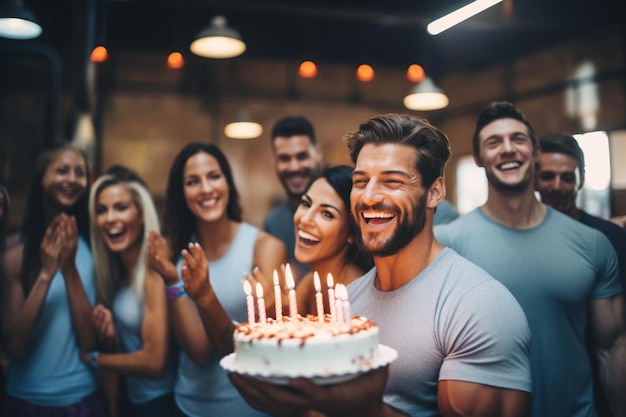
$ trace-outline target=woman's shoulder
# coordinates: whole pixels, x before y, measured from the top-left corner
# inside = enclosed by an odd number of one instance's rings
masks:
[[[267,232],[261,229],[258,229],[257,244],[270,245],[274,247],[281,247],[286,249],[284,242]]]

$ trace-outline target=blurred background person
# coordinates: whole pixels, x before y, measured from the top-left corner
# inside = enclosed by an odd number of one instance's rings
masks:
[[[242,285],[243,273],[257,267],[267,277],[287,259],[285,246],[279,239],[243,221],[238,193],[230,166],[224,153],[214,144],[192,143],[183,148],[176,157],[170,170],[166,194],[164,222],[164,234],[169,241],[169,248],[164,238],[154,232],[150,233],[150,259],[165,281],[173,330],[181,350],[174,392],[177,416],[203,417],[209,415],[255,416],[260,414],[248,405],[230,382],[225,371],[218,362],[225,355],[210,342],[199,315],[203,313],[202,303],[208,300],[197,300],[198,306],[186,294],[179,272],[182,266],[181,251],[190,251],[190,242],[197,243],[203,252],[202,257],[208,260],[215,300],[221,304],[227,313],[229,321],[247,322],[247,307]],[[264,283],[268,305],[273,305],[272,279]]]
[[[92,321],[97,331],[114,349],[110,352],[83,352],[83,361],[95,364],[100,368],[123,375],[125,379],[125,401],[120,401],[120,415],[142,417],[173,416],[173,389],[176,370],[174,356],[170,354],[168,316],[166,296],[163,282],[160,276],[147,265],[148,231],[160,231],[158,216],[152,199],[143,181],[132,171],[120,166],[116,166],[98,179],[92,187],[89,204],[91,237],[96,272],[99,304],[93,310]],[[117,410],[118,405],[113,395],[110,399],[110,409]]]
[[[300,116],[287,116],[277,121],[273,127],[271,134],[271,155],[275,168],[277,176],[286,193],[286,200],[278,205],[269,212],[264,221],[264,230],[277,237],[286,244],[288,255],[288,259],[293,271],[296,282],[302,278],[306,272],[310,270],[308,266],[299,262],[295,256],[295,238],[293,216],[303,194],[321,170],[323,158],[322,149],[316,138],[314,128],[308,119]]]
[[[556,134],[543,137],[539,141],[541,152],[536,172],[535,188],[539,193],[543,202],[578,221],[603,233],[610,241],[618,257],[622,285],[622,289],[626,288],[626,231],[613,222],[592,215],[577,207],[576,202],[578,191],[583,187],[585,179],[585,163],[584,154],[574,137],[564,134]],[[598,373],[598,363],[590,334],[587,331],[587,342],[594,375],[594,393],[599,416],[610,416],[609,406],[604,395]]]
[[[484,168],[488,184],[488,197],[485,203],[449,224],[435,227],[435,235],[439,241],[484,269],[508,288],[523,308],[531,330],[532,416],[586,417],[597,415],[593,391],[592,374],[585,338],[585,329],[589,326],[593,336],[593,348],[600,359],[603,386],[616,415],[623,415],[626,367],[626,329],[624,323],[624,301],[619,280],[619,265],[611,244],[603,234],[583,225],[542,203],[536,198],[534,183],[540,152],[538,140],[530,123],[511,102],[493,102],[484,108],[477,119],[472,140],[475,163]]]
[[[4,264],[2,312],[5,348],[10,358],[6,387],[7,394],[4,410],[7,416],[35,416],[43,415],[74,416],[78,408],[84,415],[103,416],[107,414],[106,403],[93,369],[80,360],[80,351],[94,349],[96,336],[90,321],[90,316],[96,295],[93,261],[88,242],[88,168],[83,153],[71,145],[64,145],[41,155],[37,162],[34,180],[30,189],[21,232],[22,242],[4,253]]]

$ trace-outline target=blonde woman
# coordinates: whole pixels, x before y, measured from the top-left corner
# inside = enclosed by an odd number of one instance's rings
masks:
[[[168,314],[163,280],[147,265],[147,232],[159,230],[158,216],[150,194],[139,178],[131,171],[118,167],[110,174],[101,176],[93,185],[89,203],[91,237],[96,273],[99,304],[93,310],[92,321],[100,336],[116,348],[111,352],[83,352],[84,360],[101,369],[113,371],[124,376],[126,389],[127,401],[122,409],[122,415],[136,416],[171,416],[173,405],[172,392],[175,374],[175,365],[169,352]]]

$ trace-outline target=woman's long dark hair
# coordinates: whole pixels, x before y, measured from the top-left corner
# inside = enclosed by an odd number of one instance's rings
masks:
[[[196,218],[187,205],[184,194],[184,169],[187,162],[195,154],[203,152],[212,156],[216,159],[228,185],[229,191],[227,207],[227,217],[232,220],[240,222],[242,217],[242,212],[238,193],[229,163],[225,155],[216,145],[205,143],[195,142],[184,147],[176,157],[170,170],[166,194],[163,226],[164,236],[169,239],[172,251],[172,261],[176,262],[182,249],[186,248],[195,229],[196,223]]]
[[[345,165],[340,165],[325,168],[319,177],[326,179],[328,183],[341,198],[345,206],[348,213],[350,225],[350,233],[354,238],[359,232],[357,228],[351,212],[350,196],[352,185],[352,174],[354,170],[352,167]],[[354,242],[350,244],[346,257],[348,261],[360,267],[363,271],[367,271],[373,267],[373,261],[371,257],[359,250],[358,245]]]
[[[56,154],[69,149],[80,154],[85,162],[86,173],[89,173],[86,156],[80,149],[70,144],[63,144],[53,149],[45,152],[37,160],[35,176],[31,184],[27,199],[27,203],[22,224],[22,236],[24,244],[22,262],[21,277],[25,295],[29,293],[42,267],[41,250],[41,244],[49,221],[46,217],[46,213],[54,203],[46,193],[42,184],[44,175],[51,161]],[[67,214],[76,218],[79,234],[85,238],[86,242],[89,242],[89,224],[88,211],[89,181],[85,192],[72,207],[62,210]]]

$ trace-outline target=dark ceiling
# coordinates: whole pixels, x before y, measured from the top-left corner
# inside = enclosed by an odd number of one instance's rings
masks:
[[[307,57],[322,62],[359,64],[365,62],[383,66],[407,65],[414,62],[421,63],[427,71],[443,73],[459,69],[479,68],[508,60],[515,56],[624,19],[624,0],[506,0],[456,27],[437,36],[428,35],[425,28],[428,22],[465,4],[468,0],[316,0],[303,1],[283,0],[55,0],[24,0],[24,4],[38,15],[44,27],[44,33],[38,41],[60,49],[71,43],[76,34],[76,24],[93,10],[95,41],[106,44],[112,52],[117,48],[137,48],[168,52],[176,48],[189,55],[188,46],[195,33],[207,25],[214,15],[223,14],[232,26],[239,30],[248,46],[245,56],[252,58],[300,60]]]

